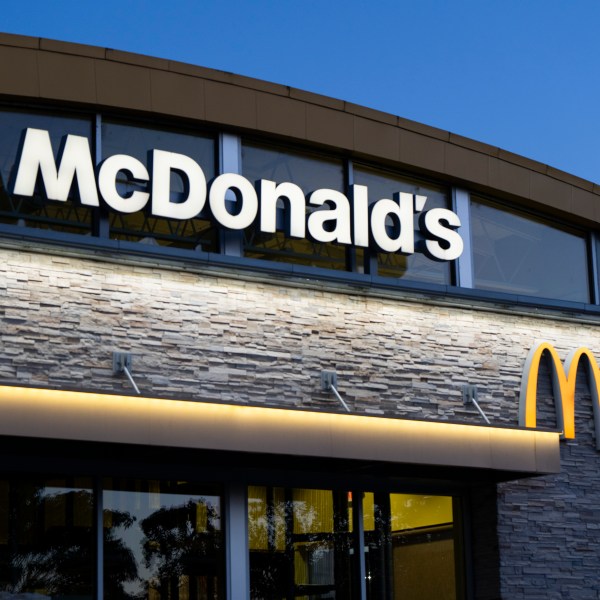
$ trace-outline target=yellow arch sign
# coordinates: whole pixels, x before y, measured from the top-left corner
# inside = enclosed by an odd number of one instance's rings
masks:
[[[585,357],[588,369],[588,377],[592,399],[595,427],[596,446],[600,451],[600,405],[598,392],[600,381],[600,369],[591,351],[586,348],[579,348],[569,353],[563,366],[554,347],[550,343],[543,342],[533,347],[530,351],[525,363],[520,392],[519,425],[535,429],[537,421],[537,384],[540,361],[545,352],[551,357],[552,386],[556,410],[557,425],[565,438],[575,439],[575,398],[577,370],[580,361]]]

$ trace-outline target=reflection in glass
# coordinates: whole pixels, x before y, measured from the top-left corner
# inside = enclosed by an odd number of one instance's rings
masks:
[[[215,176],[215,140],[210,137],[188,133],[122,124],[104,121],[102,125],[102,149],[103,159],[118,154],[124,154],[135,157],[150,169],[151,161],[151,153],[154,149],[179,153],[191,158],[199,164],[208,182]],[[216,231],[208,219],[200,218],[182,220],[152,217],[148,205],[145,210],[129,214],[110,212],[110,238],[193,249],[200,249],[213,252],[217,250],[217,240]],[[187,177],[172,170],[171,177],[171,202],[181,201],[187,197]],[[119,194],[125,197],[135,190],[148,191],[148,182],[137,182],[127,179],[124,173],[120,173],[118,181]]]
[[[344,192],[344,173],[342,161],[305,153],[289,151],[272,147],[242,144],[242,174],[253,183],[260,179],[267,179],[277,183],[290,182],[299,186],[307,197],[313,191],[324,188]],[[330,243],[314,243],[307,239],[292,239],[285,235],[288,201],[280,198],[278,202],[277,229],[276,234],[262,233],[254,226],[245,230],[244,234],[245,256],[256,258],[334,269],[346,269],[346,246]],[[311,209],[307,204],[307,211]]]
[[[408,494],[381,494],[365,493],[363,499],[363,521],[365,533],[367,580],[367,598],[374,600],[385,598],[400,598],[408,600],[455,600],[457,596],[457,585],[455,571],[455,534],[453,522],[452,497]]]
[[[93,498],[90,481],[86,479],[55,480],[51,479],[30,480],[2,479],[0,483],[0,597],[41,597],[91,599],[93,595],[93,575],[94,571],[93,546]]]
[[[18,163],[27,127],[49,131],[54,157],[58,164],[64,142],[68,134],[86,137],[91,140],[92,133],[91,120],[87,119],[3,109],[0,113],[0,222],[73,233],[91,233],[92,208],[81,205],[78,199],[76,179],[66,202],[48,200],[39,177],[33,197],[18,197],[11,194],[18,167]]]
[[[373,203],[384,198],[392,199],[395,193],[404,192],[427,197],[424,211],[434,208],[449,208],[448,192],[443,188],[431,183],[426,183],[410,178],[395,176],[390,173],[354,164],[354,183],[367,186],[369,190],[369,202]],[[379,252],[377,259],[378,274],[382,276],[400,278],[407,280],[446,284],[450,284],[450,264],[429,259],[421,252],[416,252],[411,255],[404,255],[397,253],[391,253]],[[415,245],[421,239],[418,224],[419,214],[415,214]]]
[[[217,490],[180,481],[176,482],[137,480],[106,480],[103,494],[104,520],[104,585],[106,598],[193,600],[224,598],[224,559],[220,497]]]
[[[471,223],[475,288],[480,289],[579,302],[589,302],[589,289],[586,241],[584,235],[564,227],[559,228],[540,218],[522,215],[505,210],[475,199],[471,204]]]
[[[352,584],[354,555],[348,493],[328,490],[294,489],[251,486],[248,490],[248,538],[250,557],[250,577],[251,599],[256,600],[272,600],[286,598],[321,599],[330,598],[349,599],[358,598],[358,590]]]

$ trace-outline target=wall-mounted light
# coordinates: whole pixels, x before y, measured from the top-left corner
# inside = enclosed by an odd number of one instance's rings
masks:
[[[475,407],[486,423],[486,424],[491,425],[490,421],[484,412],[481,408],[478,402],[478,391],[475,385],[464,384],[462,387],[463,404],[467,405],[472,403]]]
[[[337,389],[337,374],[335,371],[323,370],[321,373],[321,390],[328,392],[333,392],[339,401],[347,412],[351,412],[350,408],[340,395]]]
[[[127,377],[137,394],[140,395],[141,393],[131,374],[132,364],[132,357],[131,353],[119,352],[113,352],[113,374],[115,377],[124,373]]]

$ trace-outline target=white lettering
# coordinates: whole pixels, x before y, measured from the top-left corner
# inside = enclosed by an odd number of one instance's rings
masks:
[[[460,218],[453,212],[447,209],[441,208],[434,208],[422,214],[420,220],[424,233],[428,238],[425,243],[426,253],[429,257],[435,260],[444,261],[455,260],[462,254],[464,247],[463,240],[455,229],[461,226]]]
[[[351,230],[350,207],[348,198],[340,192],[328,189],[320,189],[310,193],[309,204],[324,207],[311,213],[308,218],[308,231],[314,240],[320,242],[337,242],[343,244],[351,244]]]
[[[240,230],[252,225],[258,213],[258,199],[255,189],[247,179],[240,175],[231,173],[218,176],[211,185],[209,196],[209,201],[212,214],[219,224],[230,229]],[[228,212],[226,195],[229,190],[234,190],[236,214]]]
[[[413,197],[410,193],[401,192],[394,195],[394,200],[386,199],[378,200],[371,208],[371,230],[373,239],[377,247],[386,252],[400,252],[408,254],[414,253]],[[388,231],[388,226],[398,231],[397,237],[392,237]]]
[[[354,238],[354,245],[362,247],[368,247],[369,243],[369,226],[368,187],[361,185],[355,184],[351,186],[352,208],[352,215]]]
[[[276,185],[275,182],[267,180],[260,180],[259,185],[260,207],[260,231],[274,234],[276,230],[276,217],[278,201],[282,198],[286,198],[289,203],[289,209],[286,209],[287,215],[287,233],[290,237],[301,238],[305,238],[305,225],[306,203],[304,193],[300,187],[292,183],[287,182]]]
[[[27,128],[23,148],[13,191],[15,195],[28,196],[33,196],[38,172],[40,172],[47,197],[51,200],[66,202],[75,176],[77,177],[78,192],[82,204],[89,206],[99,206],[98,194],[96,188],[93,163],[87,138],[68,134],[58,169],[55,162],[50,139],[49,131]]]
[[[191,158],[181,154],[157,150],[153,150],[152,161],[152,199],[151,210],[153,215],[181,220],[195,218],[202,210],[206,201],[207,189],[206,178],[200,166]],[[171,173],[174,169],[187,177],[188,196],[179,202],[172,202],[171,197]]]
[[[278,183],[264,178],[258,182],[257,189],[242,175],[227,172],[215,178],[209,188],[201,165],[186,155],[154,149],[152,153],[151,175],[144,164],[133,156],[118,154],[103,160],[98,172],[97,190],[88,138],[67,134],[58,168],[55,162],[49,131],[27,128],[13,192],[21,196],[33,196],[39,172],[48,199],[66,202],[76,177],[81,204],[99,207],[99,194],[111,209],[128,214],[143,210],[151,198],[151,213],[158,217],[182,220],[196,218],[204,208],[208,197],[212,217],[219,226],[239,231],[259,220],[260,232],[274,233],[284,225],[276,218],[283,213],[286,217],[285,232],[288,236],[302,239],[308,233],[313,240],[324,243],[337,243],[365,248],[372,244],[378,251],[408,254],[415,253],[415,213],[420,213],[419,227],[425,239],[419,242],[419,249],[432,259],[443,261],[455,260],[463,253],[464,242],[456,230],[461,225],[459,217],[447,208],[436,208],[423,212],[428,197],[402,192],[393,195],[393,199],[383,198],[369,205],[368,188],[363,185],[350,185],[351,199],[339,191],[319,188],[310,194],[308,204],[317,208],[307,214],[307,201],[301,187],[291,182]],[[183,178],[187,192],[180,198],[172,198],[171,181],[174,172]],[[145,184],[142,189],[134,189],[133,183]]]
[[[133,179],[140,181],[149,181],[149,175],[147,169],[140,161],[133,157],[126,155],[114,155],[104,160],[99,171],[98,184],[101,195],[106,203],[116,211],[129,214],[142,210],[145,206],[149,197],[149,193],[136,190],[131,193],[126,197],[120,195],[117,189],[117,177],[120,171],[124,171],[129,173]]]

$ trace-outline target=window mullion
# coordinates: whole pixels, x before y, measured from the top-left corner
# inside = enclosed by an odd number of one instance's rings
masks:
[[[452,196],[453,210],[458,215],[461,225],[459,230],[464,246],[462,254],[456,261],[456,285],[465,288],[473,288],[474,284],[473,263],[471,237],[470,196],[469,192],[463,189],[457,188],[452,188]]]
[[[104,594],[103,583],[104,585],[104,534],[103,501],[102,478],[96,477],[94,484],[94,496],[95,518],[96,540],[96,596],[97,600],[103,600]]]
[[[108,212],[102,204],[99,208],[95,209],[93,216],[93,235],[103,238],[110,238],[110,224]],[[102,148],[102,115],[98,113],[95,117],[95,145],[94,149],[95,153],[95,164],[97,168],[100,165],[103,159]]]
[[[229,173],[241,174],[242,170],[241,157],[241,137],[227,133],[221,133],[219,137],[219,170],[220,174]],[[220,228],[219,238],[220,240],[220,253],[232,256],[243,256],[243,232],[228,230]],[[227,203],[235,203],[237,200],[235,195],[230,189],[226,196]]]
[[[249,600],[249,588],[250,590],[248,531],[247,488],[244,484],[233,483],[228,486],[225,497],[225,537],[227,595],[227,600]]]
[[[590,263],[590,295],[592,303],[596,304],[600,304],[599,274],[598,265],[598,247],[599,237],[596,232],[592,232],[588,237],[588,244],[589,252],[588,252]]]
[[[365,537],[363,511],[363,491],[353,491],[352,494],[353,501],[352,505],[353,523],[353,530],[355,533],[355,542],[354,547],[357,554],[356,563],[360,594],[359,599],[366,600],[367,596],[366,585],[366,571],[365,548]]]

